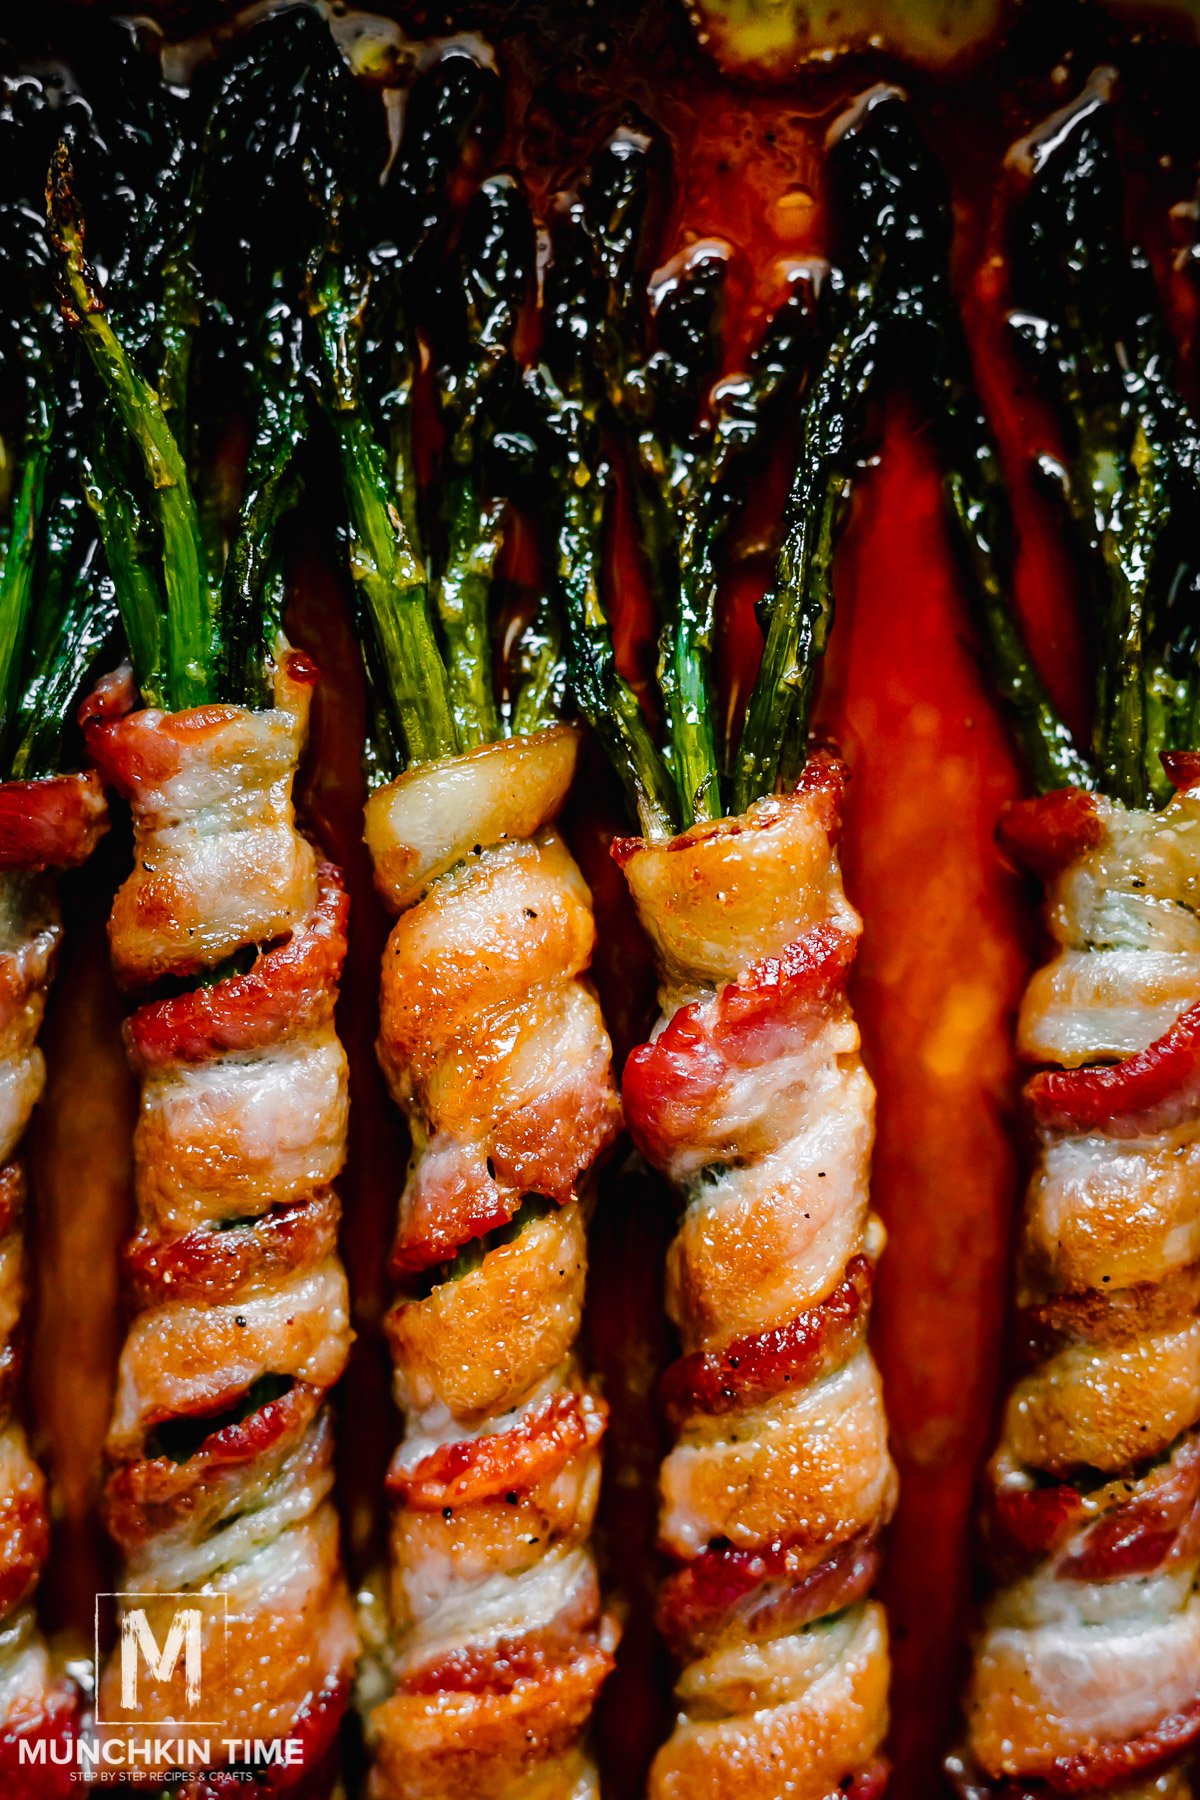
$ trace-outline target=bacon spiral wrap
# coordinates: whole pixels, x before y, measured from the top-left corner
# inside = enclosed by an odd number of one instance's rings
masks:
[[[605,1406],[584,1382],[573,1355],[583,1299],[586,1249],[579,1183],[619,1129],[610,1047],[594,994],[584,981],[595,937],[589,892],[552,823],[566,797],[578,750],[573,732],[560,726],[410,771],[370,799],[366,830],[381,893],[398,916],[384,955],[379,1054],[393,1094],[412,1128],[412,1158],[402,1197],[392,1271],[407,1284],[387,1318],[397,1397],[407,1424],[389,1475],[392,1511],[387,1695],[370,1715],[374,1800],[581,1800],[598,1792],[581,1740],[614,1646],[587,1542],[597,1499]]]
[[[1188,1795],[1192,1790],[1179,1760],[1200,1735],[1200,1316],[1200,788],[1190,786],[1159,813],[1126,810],[1116,803],[1069,789],[1013,808],[1003,829],[1009,846],[1047,880],[1047,921],[1057,952],[1029,983],[1018,1024],[1019,1049],[1042,1067],[1025,1090],[1038,1145],[1023,1223],[1018,1302],[1025,1367],[1008,1398],[988,1482],[988,1536],[998,1584],[977,1643],[967,1708],[973,1763],[1005,1794]]]
[[[219,1722],[218,1739],[301,1739],[302,1760],[273,1768],[274,1785],[326,1783],[357,1647],[332,1501],[332,1430],[325,1397],[344,1367],[351,1337],[345,1279],[337,1254],[338,1205],[333,1188],[345,1156],[348,1069],[332,1018],[345,946],[347,903],[340,879],[295,829],[291,794],[316,670],[298,653],[284,654],[275,676],[275,706],[258,712],[220,704],[172,715],[152,710],[90,720],[88,745],[106,780],[131,803],[136,866],[115,900],[109,931],[115,969],[127,988],[159,988],[127,1021],[127,1049],[142,1086],[135,1144],[137,1230],[125,1253],[132,1310],[107,1441],[106,1520],[125,1557],[123,1589],[136,1594],[161,1647],[181,1593],[205,1596],[200,1704],[187,1700],[183,1658],[167,1681],[142,1680],[137,1708],[124,1706],[115,1658],[102,1674],[97,1715],[113,1731],[155,1719]]]
[[[629,1057],[623,1083],[626,1116],[637,1145],[680,1191],[685,1211],[668,1259],[668,1309],[681,1334],[683,1355],[666,1377],[666,1401],[679,1436],[661,1471],[660,1539],[677,1566],[661,1592],[660,1625],[683,1664],[676,1729],[654,1763],[649,1791],[658,1800],[764,1800],[783,1793],[801,1800],[882,1792],[888,1661],[883,1609],[867,1599],[895,1489],[878,1375],[864,1340],[874,1263],[883,1235],[867,1208],[874,1097],[844,989],[861,924],[844,897],[836,851],[845,770],[832,757],[812,758],[796,793],[757,802],[743,816],[697,826],[663,845],[631,840],[615,846],[658,963],[663,1018],[653,1038]]]
[[[54,1678],[31,1601],[49,1546],[45,1483],[14,1412],[21,1360],[20,1330],[25,1296],[23,1217],[26,1179],[17,1152],[44,1083],[44,1061],[37,1041],[62,928],[51,879],[43,872],[84,862],[107,824],[103,795],[94,776],[68,776],[0,784],[0,1796],[67,1793],[68,1773],[21,1767],[19,1752],[22,1741],[61,1735],[72,1728],[76,1706],[71,1690]]]

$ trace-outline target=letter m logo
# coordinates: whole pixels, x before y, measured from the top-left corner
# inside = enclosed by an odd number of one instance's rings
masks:
[[[149,1676],[156,1683],[170,1683],[182,1654],[184,1661],[184,1690],[187,1707],[196,1708],[201,1698],[202,1647],[202,1615],[198,1608],[177,1608],[172,1616],[164,1644],[160,1650],[144,1608],[132,1607],[122,1617],[120,1647],[121,1707],[131,1711],[137,1709],[139,1665],[144,1661]]]
[[[228,1598],[225,1594],[126,1592],[96,1596],[96,1665],[100,1675],[95,1719],[97,1724],[143,1726],[164,1724],[220,1726],[225,1721],[207,1715],[224,1710],[228,1656]],[[111,1652],[106,1654],[113,1611],[119,1623]]]

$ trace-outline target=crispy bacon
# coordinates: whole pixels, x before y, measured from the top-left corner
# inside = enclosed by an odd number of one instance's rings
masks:
[[[791,797],[793,801],[809,798],[804,811],[819,827],[831,847],[836,845],[841,829],[849,769],[843,759],[828,751],[819,751],[809,758],[796,783]],[[774,800],[766,806],[752,809],[741,818],[725,818],[713,825],[703,825],[681,834],[659,847],[669,854],[691,855],[696,844],[715,837],[728,841],[749,832],[773,831],[777,815]],[[646,850],[645,840],[638,837],[615,837],[611,845],[611,854],[619,867],[624,869]]]
[[[634,1050],[626,1061],[622,1086],[627,1122],[636,1143],[648,1160],[660,1164],[668,1160],[677,1144],[687,1143],[723,1098],[731,1069],[755,1067],[774,1056],[798,1024],[827,1007],[833,996],[841,992],[855,951],[855,937],[837,924],[820,924],[800,940],[753,964],[741,980],[722,989],[714,1000],[681,1006],[655,1038]]]
[[[315,852],[295,829],[291,787],[305,734],[315,671],[305,658],[286,654],[275,672],[275,706],[255,712],[237,706],[210,705],[171,715],[152,708],[118,717],[93,717],[84,728],[89,750],[106,781],[128,800],[135,814],[135,866],[115,900],[109,925],[115,973],[126,988],[144,989],[162,978],[191,978],[220,966],[229,957],[282,940],[311,918],[317,901]]]
[[[1009,804],[1002,815],[999,828],[1000,842],[1021,865],[1045,881],[1070,866],[1082,853],[1102,842],[1104,826],[1094,795],[1078,788],[1067,788]]]
[[[293,652],[276,669],[274,706],[258,713],[232,706],[130,713],[122,690],[102,694],[84,727],[101,770],[131,802],[136,866],[115,904],[110,930],[115,966],[128,986],[200,976],[186,991],[146,999],[127,1022],[127,1050],[143,1085],[134,1154],[139,1227],[124,1256],[134,1315],[121,1358],[104,1503],[106,1520],[126,1557],[123,1587],[156,1595],[202,1588],[218,1575],[230,1606],[223,1689],[205,1694],[228,1737],[302,1737],[305,1763],[273,1770],[265,1790],[299,1795],[326,1779],[357,1646],[332,1507],[332,1441],[325,1396],[344,1366],[350,1339],[345,1278],[336,1258],[338,1204],[331,1186],[345,1156],[346,1064],[332,1021],[346,941],[347,903],[341,878],[297,833],[290,796],[316,670]],[[195,1800],[244,1790],[230,1770],[188,1773]],[[104,1716],[133,1724],[112,1664],[100,1676]],[[156,1697],[169,1717],[179,1704],[169,1691]]]
[[[504,1695],[512,1692],[518,1683],[542,1680],[555,1666],[568,1666],[578,1656],[588,1657],[592,1647],[590,1637],[562,1632],[552,1627],[544,1631],[530,1633],[514,1638],[500,1638],[486,1648],[466,1646],[405,1674],[402,1684],[406,1693],[433,1697],[442,1692]]]
[[[79,1722],[79,1696],[72,1684],[64,1683],[48,1689],[41,1704],[15,1707],[0,1730],[0,1800],[66,1800],[79,1787],[70,1757],[64,1754],[60,1762],[49,1758],[44,1764],[26,1760],[30,1747],[41,1741],[60,1747],[60,1753],[66,1752],[76,1733]]]
[[[1120,1138],[1140,1137],[1168,1130],[1194,1116],[1200,1104],[1200,1002],[1186,1010],[1164,1035],[1142,1051],[1111,1067],[1096,1067],[1038,1073],[1026,1086],[1026,1096],[1038,1124],[1046,1131],[1081,1133],[1093,1131]]]
[[[1184,793],[1200,784],[1200,751],[1176,749],[1160,752],[1160,760],[1165,771],[1177,792]]]
[[[619,1127],[607,1035],[585,976],[595,937],[590,895],[552,822],[564,799],[578,749],[574,732],[558,727],[411,770],[370,799],[366,829],[378,887],[398,916],[382,964],[379,1054],[391,1091],[412,1126],[413,1155],[401,1202],[391,1271],[409,1282],[386,1320],[407,1431],[390,1468],[393,1693],[370,1714],[373,1800],[437,1800],[451,1792],[576,1794],[589,1766],[580,1740],[611,1659],[613,1628],[602,1617],[588,1541],[598,1495],[598,1455],[607,1409],[584,1386],[573,1361],[585,1270],[580,1185]]]
[[[1058,1578],[1092,1582],[1119,1579],[1127,1574],[1148,1573],[1161,1566],[1181,1540],[1190,1547],[1200,1526],[1200,1439],[1194,1434],[1183,1440],[1171,1456],[1135,1481],[1117,1480],[1102,1488],[1086,1490],[1064,1481],[1038,1486],[999,1482],[990,1496],[989,1522],[997,1548],[1030,1557],[1053,1558]]]
[[[809,1309],[775,1330],[732,1340],[721,1352],[697,1352],[674,1363],[663,1376],[662,1396],[669,1416],[678,1427],[693,1410],[716,1414],[756,1405],[791,1384],[804,1385],[847,1360],[864,1332],[875,1272],[869,1258],[859,1254],[848,1262],[843,1280],[820,1306]]]
[[[506,1226],[520,1208],[521,1194],[500,1187],[484,1159],[451,1146],[436,1147],[423,1158],[406,1185],[399,1224],[390,1259],[390,1272],[395,1280],[451,1260],[461,1247]]]
[[[449,1443],[430,1453],[409,1470],[396,1460],[388,1477],[389,1494],[417,1510],[453,1509],[509,1492],[518,1494],[544,1480],[553,1469],[600,1444],[608,1411],[593,1394],[560,1391],[550,1395],[539,1408],[526,1413],[517,1425],[505,1432]]]
[[[21,1165],[14,1160],[42,1087],[44,1064],[37,1042],[60,936],[57,906],[47,870],[82,862],[106,827],[105,799],[94,776],[66,776],[0,785],[0,1681],[5,1698],[0,1724],[0,1796],[63,1793],[63,1772],[28,1777],[20,1762],[20,1746],[30,1738],[60,1739],[75,1729],[75,1694],[57,1684],[29,1602],[50,1548],[45,1483],[14,1413],[23,1353],[22,1314],[25,1295],[23,1220],[25,1185]]]
[[[730,1545],[709,1549],[665,1580],[659,1592],[657,1624],[674,1656],[696,1655],[732,1628],[750,1639],[772,1638],[863,1600],[875,1582],[882,1559],[877,1535],[868,1532],[842,1546],[814,1568],[808,1549],[775,1541],[755,1550],[742,1550]]]
[[[323,1390],[297,1381],[280,1396],[261,1405],[240,1420],[215,1427],[183,1462],[167,1456],[144,1457],[112,1469],[103,1494],[104,1519],[109,1531],[128,1555],[153,1542],[159,1535],[182,1525],[192,1529],[218,1522],[229,1491],[245,1492],[242,1476],[250,1470],[258,1477],[276,1472],[293,1452],[302,1447],[318,1461],[325,1451],[324,1438],[329,1435],[322,1410]]]
[[[887,1657],[877,1611],[867,1600],[894,1488],[877,1375],[863,1346],[875,1250],[866,1197],[873,1097],[844,990],[861,925],[843,895],[835,848],[846,774],[842,764],[814,756],[794,793],[757,802],[744,816],[695,827],[666,844],[623,840],[614,846],[658,961],[663,1019],[652,1039],[629,1056],[622,1085],[628,1121],[638,1148],[682,1189],[686,1212],[668,1259],[668,1301],[686,1352],[665,1376],[664,1400],[681,1437],[663,1467],[660,1539],[683,1564],[661,1588],[659,1626],[681,1663],[679,1720],[650,1772],[651,1800],[793,1792],[879,1792]],[[846,1623],[828,1636],[811,1628],[837,1613]]]
[[[349,901],[340,872],[330,863],[321,863],[317,868],[318,896],[313,913],[283,942],[265,949],[246,973],[232,975],[212,985],[195,987],[181,995],[141,1006],[126,1024],[130,1052],[140,1070],[172,1062],[200,1062],[222,1053],[261,1050],[285,1033],[316,1026],[329,1016],[345,956]]]
[[[85,862],[108,827],[107,805],[96,773],[86,773],[0,783],[0,869],[40,872],[49,869],[75,867]]]
[[[1120,1744],[1104,1744],[1072,1756],[1057,1758],[1046,1773],[1047,1786],[1056,1794],[1082,1794],[1113,1787],[1123,1780],[1152,1773],[1172,1762],[1200,1740],[1200,1701],[1199,1697],[1194,1704],[1163,1719],[1152,1731]]]
[[[122,1257],[131,1298],[141,1308],[173,1300],[226,1301],[253,1286],[319,1263],[336,1252],[340,1206],[332,1191],[325,1191],[295,1206],[281,1206],[259,1218],[218,1230],[197,1230],[163,1241],[143,1232],[126,1243]]]
[[[1195,911],[1200,849],[1194,757],[1175,757],[1169,770],[1180,792],[1161,813],[1128,811],[1111,800],[1069,792],[1013,809],[1003,836],[1048,882],[1048,919],[1058,955],[1032,982],[1021,1016],[1026,1050],[1069,1066],[1042,1069],[1026,1085],[1039,1148],[1025,1230],[1021,1303],[1025,1364],[1008,1402],[990,1481],[989,1527],[999,1591],[984,1615],[968,1698],[970,1791],[1016,1797],[1126,1790],[1177,1762],[1200,1734],[1200,1608],[1194,1596],[1200,1557],[1200,1271],[1194,1150],[1200,1123],[1200,969]]]
[[[376,1709],[377,1745],[371,1792],[373,1797],[396,1795],[399,1800],[432,1800],[453,1793],[499,1796],[535,1771],[557,1770],[559,1784],[542,1792],[574,1796],[588,1771],[579,1743],[600,1689],[614,1663],[609,1639],[580,1644],[569,1662],[549,1664],[500,1692],[442,1689],[434,1694],[410,1694],[402,1689]]]

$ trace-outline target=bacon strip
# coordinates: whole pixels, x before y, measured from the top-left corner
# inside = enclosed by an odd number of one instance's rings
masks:
[[[392,1515],[390,1694],[369,1716],[372,1800],[411,1800],[464,1792],[485,1800],[540,1794],[580,1800],[598,1793],[583,1739],[598,1690],[611,1666],[616,1631],[603,1616],[588,1540],[596,1503],[605,1407],[583,1384],[573,1358],[582,1300],[585,1248],[580,1198],[589,1168],[615,1137],[619,1120],[608,1039],[586,976],[595,936],[589,893],[552,824],[566,795],[578,751],[573,731],[559,727],[413,770],[371,797],[365,826],[379,888],[398,918],[384,955],[379,1053],[392,1092],[411,1126],[413,1149],[391,1265],[396,1277],[424,1276],[399,1297],[386,1323],[406,1429],[388,1478]]]
[[[442,1445],[408,1470],[398,1463],[389,1476],[389,1494],[416,1510],[454,1509],[501,1494],[518,1493],[533,1487],[570,1459],[597,1446],[604,1432],[606,1409],[594,1396],[560,1391],[550,1395],[540,1407],[525,1414],[518,1425],[505,1432]]]
[[[626,1063],[622,1095],[636,1144],[680,1189],[685,1214],[668,1262],[668,1304],[685,1352],[665,1376],[664,1397],[679,1440],[663,1467],[660,1537],[681,1566],[662,1586],[658,1622],[681,1668],[677,1727],[651,1769],[651,1800],[881,1793],[885,1772],[876,1758],[886,1725],[887,1652],[880,1609],[868,1599],[894,1489],[878,1379],[864,1344],[877,1233],[866,1203],[873,1097],[844,990],[861,926],[843,894],[835,847],[846,771],[834,758],[814,756],[794,794],[758,802],[742,817],[697,827],[664,845],[625,840],[614,847],[659,960],[662,1024]]]
[[[98,777],[91,771],[0,784],[0,870],[15,870],[30,873],[76,866],[86,861],[108,825],[107,807]]]
[[[662,1397],[669,1416],[679,1426],[692,1412],[722,1413],[750,1408],[791,1384],[806,1384],[844,1363],[864,1333],[873,1283],[873,1266],[868,1257],[858,1254],[848,1262],[843,1280],[819,1306],[804,1311],[785,1324],[765,1333],[736,1338],[719,1353],[696,1352],[673,1363],[662,1378]]]
[[[325,1397],[345,1365],[350,1339],[345,1279],[336,1255],[338,1204],[332,1187],[345,1156],[346,1064],[332,1021],[346,941],[347,900],[338,870],[319,862],[294,825],[291,792],[316,670],[293,652],[276,669],[274,706],[260,712],[218,705],[179,714],[121,711],[126,699],[115,690],[89,711],[86,738],[107,779],[130,800],[136,865],[116,899],[110,929],[115,967],[128,986],[204,977],[184,992],[144,1001],[127,1021],[128,1054],[143,1084],[135,1147],[138,1229],[125,1254],[133,1317],[120,1362],[104,1502],[106,1520],[124,1555],[123,1590],[165,1597],[147,1608],[160,1643],[179,1592],[224,1593],[229,1623],[204,1609],[206,1704],[223,1723],[222,1738],[300,1738],[302,1761],[273,1767],[269,1791],[300,1797],[329,1783],[357,1645],[332,1504],[332,1434]],[[140,1720],[123,1705],[115,1662],[100,1675],[100,1714],[117,1735]],[[218,1768],[183,1778],[196,1800],[241,1790],[236,1772]],[[157,1715],[186,1718],[181,1668],[152,1695]]]
[[[0,1634],[0,1794],[17,1792],[32,1799],[69,1792],[69,1771],[22,1767],[19,1745],[39,1738],[57,1743],[74,1736],[79,1701],[73,1686],[56,1678],[37,1626],[31,1600],[50,1546],[45,1484],[14,1411],[22,1358],[21,1318],[25,1296],[24,1175],[17,1153],[43,1084],[44,1064],[37,1042],[61,931],[50,871],[83,862],[107,827],[107,810],[99,782],[89,774],[0,783]]]
[[[1170,1129],[1191,1119],[1200,1104],[1200,1002],[1186,1010],[1166,1034],[1114,1067],[1099,1067],[1039,1073],[1027,1084],[1026,1097],[1037,1123],[1044,1129],[1081,1134],[1095,1130],[1114,1137],[1139,1137]]]
[[[1172,761],[1178,794],[1161,813],[1128,811],[1113,801],[1069,791],[1023,804],[1004,821],[1004,836],[1047,881],[1047,921],[1059,951],[1048,969],[1033,978],[1022,1012],[1021,1037],[1026,1049],[1071,1065],[1036,1072],[1025,1090],[1039,1145],[1025,1222],[1020,1297],[1031,1364],[1011,1392],[990,1474],[989,1525],[997,1587],[976,1646],[967,1706],[970,1761],[979,1771],[963,1791],[1016,1796],[1124,1791],[1178,1764],[1200,1731],[1200,1319],[1197,1314],[1200,1211],[1200,937],[1200,792],[1190,783],[1200,765],[1189,755]]]

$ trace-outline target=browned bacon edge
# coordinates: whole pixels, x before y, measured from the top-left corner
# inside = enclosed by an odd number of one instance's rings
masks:
[[[605,1615],[589,1543],[607,1409],[578,1370],[575,1341],[583,1285],[588,1171],[620,1129],[609,1044],[587,975],[595,934],[589,894],[554,825],[576,764],[577,734],[562,725],[411,769],[370,797],[365,827],[379,889],[396,921],[382,960],[379,1056],[392,1093],[412,1128],[413,1146],[389,1267],[398,1292],[386,1324],[406,1426],[387,1478],[391,1515],[390,1596],[378,1671],[379,1696],[366,1702],[373,1759],[368,1792],[378,1800],[427,1800],[462,1793],[489,1800],[531,1795],[580,1800],[597,1792],[584,1738],[598,1691],[612,1666],[616,1627]]]
[[[1123,1789],[1128,1782],[1152,1778],[1180,1762],[1200,1741],[1200,1701],[1162,1721],[1152,1732],[1121,1744],[1099,1746],[1085,1754],[1055,1759],[1042,1781],[1004,1780],[994,1783],[968,1765],[954,1775],[954,1784],[963,1800],[1053,1800],[1053,1796],[1101,1797]]]
[[[1173,1564],[1187,1565],[1200,1547],[1200,1428],[1192,1428],[1149,1468],[1130,1469],[1103,1482],[1015,1478],[995,1470],[986,1488],[983,1524],[994,1579],[1006,1585],[1051,1562],[1055,1581],[1096,1584],[1155,1575]],[[1027,1107],[1046,1144],[1066,1135],[1130,1142],[1182,1126],[1200,1110],[1200,1003],[1187,1008],[1150,1045],[1115,1062],[1039,1070],[1024,1087]],[[1168,1773],[1181,1783],[1170,1794],[1191,1793],[1188,1758],[1200,1742],[1200,1671],[1194,1701],[1160,1719],[1153,1728],[1125,1741],[1092,1742],[1077,1753],[1052,1756],[1035,1778],[990,1778],[965,1750],[946,1765],[963,1800],[1051,1800],[1055,1796],[1116,1796]],[[1025,1362],[1035,1368],[1066,1344],[1135,1343],[1140,1332],[1179,1326],[1196,1317],[1200,1297],[1200,1264],[1121,1290],[1027,1298],[1017,1318]],[[1092,793],[1066,788],[1008,806],[997,835],[1016,862],[1048,883],[1105,841],[1105,809]],[[1172,751],[1161,758],[1174,787],[1182,795],[1200,781],[1200,752]]]
[[[0,1030],[15,1058],[28,1057],[52,972],[59,931],[49,872],[84,863],[107,827],[107,807],[99,779],[90,771],[0,783],[0,882],[13,882],[12,949],[0,951]],[[19,1794],[25,1800],[55,1797],[71,1792],[69,1767],[21,1763],[21,1744],[45,1740],[67,1756],[79,1723],[79,1696],[72,1684],[52,1678],[38,1696],[20,1698],[0,1725],[0,1800]],[[8,1458],[20,1485],[0,1498],[0,1619],[7,1622],[30,1603],[50,1546],[44,1483],[22,1447]],[[23,1295],[21,1236],[25,1183],[19,1159],[0,1168],[0,1235],[5,1242],[5,1279],[16,1287],[4,1299],[19,1311]],[[7,1428],[17,1396],[22,1352],[20,1319],[14,1331],[0,1346],[0,1422]],[[26,1088],[15,1122],[22,1129],[41,1080]]]
[[[1128,1575],[1153,1573],[1178,1548],[1200,1541],[1200,1435],[1191,1433],[1170,1457],[1138,1482],[1114,1480],[1096,1496],[1064,1481],[1021,1487],[993,1484],[988,1499],[987,1524],[992,1552],[1008,1566],[1046,1558],[1073,1541],[1072,1554],[1057,1563],[1057,1577],[1090,1583]]]
[[[0,869],[34,872],[78,866],[87,859],[107,827],[107,809],[99,777],[91,771],[0,784]]]
[[[264,715],[218,704],[176,714],[132,711],[128,681],[104,682],[83,712],[87,745],[102,774],[134,807],[136,869],[117,899],[111,930],[115,960],[126,985],[146,987],[154,972],[139,937],[157,938],[156,956],[177,987],[217,965],[216,975],[138,1005],[125,1024],[129,1061],[144,1081],[230,1057],[232,1071],[292,1040],[327,1046],[346,942],[348,899],[338,869],[316,861],[295,830],[290,795],[296,755],[317,670],[307,657],[285,650],[275,671],[275,711]],[[138,1397],[137,1427],[110,1430],[103,1515],[128,1559],[151,1553],[167,1558],[212,1533],[235,1528],[245,1493],[251,1509],[296,1481],[321,1481],[333,1458],[327,1382],[281,1375],[282,1389],[237,1414],[250,1395],[240,1369],[223,1389],[211,1380],[186,1406]],[[183,1786],[194,1800],[225,1800],[249,1792],[309,1800],[328,1795],[337,1780],[340,1728],[351,1694],[353,1626],[336,1548],[336,1525],[328,1495],[280,1527],[305,1573],[267,1576],[303,1586],[316,1609],[310,1618],[254,1611],[258,1592],[236,1558],[218,1567],[230,1599],[230,1665],[222,1695],[226,1733],[252,1737],[259,1712],[302,1746],[300,1761],[247,1770],[227,1767],[161,1773],[149,1785]],[[272,1200],[271,1177],[252,1161],[246,1175],[267,1200],[248,1217],[227,1217],[226,1187],[211,1191],[203,1223],[178,1233],[162,1228],[142,1186],[158,1177],[138,1159],[139,1229],[123,1251],[134,1332],[177,1308],[223,1308],[212,1329],[249,1324],[235,1306],[271,1305],[278,1284],[336,1266],[338,1199],[325,1177],[287,1176],[299,1192]],[[224,967],[224,951],[190,952],[191,927],[174,910],[176,895],[187,905],[192,804],[224,804],[215,795],[230,796],[230,881],[244,885],[246,920],[292,912],[285,927],[272,933],[234,926],[228,952],[252,957],[250,968]],[[181,1454],[161,1453],[153,1440],[158,1429],[191,1419],[195,1439]],[[144,846],[166,822],[173,830],[173,863],[165,876]],[[290,870],[287,895],[256,873],[264,840],[277,847],[269,869]],[[185,781],[177,799],[156,799],[178,775],[193,775],[210,799],[194,802]],[[241,1138],[211,1146],[236,1182]],[[290,1315],[264,1324],[268,1344],[294,1328]],[[242,1559],[275,1549],[276,1539],[251,1539]],[[155,1587],[189,1588],[192,1579],[162,1582],[160,1561]],[[296,1169],[307,1168],[317,1150],[301,1147]],[[331,1371],[337,1358],[332,1349],[320,1366]]]
[[[841,896],[835,853],[846,771],[835,758],[813,756],[794,794],[759,803],[744,816],[697,827],[664,845],[620,839],[612,854],[628,874],[642,851],[659,860],[643,893],[657,892],[672,944],[685,930],[672,908],[696,923],[696,967],[708,966],[708,942],[719,939],[727,905],[739,922],[739,945],[748,935],[742,888],[729,895],[725,884],[747,883],[733,848],[719,875],[700,872],[708,844],[732,846],[778,828],[789,808],[804,809],[826,846],[833,873],[819,876],[820,856],[807,838],[807,852],[830,910],[781,943],[777,924],[788,908],[762,909],[775,943],[731,980],[716,981],[708,994],[683,950],[678,984],[684,1003],[670,1006],[670,977],[664,969],[666,1022],[626,1060],[622,1089],[630,1135],[648,1160],[664,1170],[702,1144],[733,1172],[744,1166],[736,1133],[723,1134],[720,1122],[725,1093],[782,1057],[792,1032],[798,1043],[844,1006],[845,985],[856,947],[858,926]],[[808,1625],[858,1606],[868,1598],[880,1567],[880,1534],[890,1507],[885,1484],[882,1511],[863,1528],[824,1545],[807,1532],[750,1545],[714,1540],[668,1574],[660,1589],[657,1624],[669,1648],[681,1665],[712,1666],[741,1646],[767,1649]],[[685,1353],[664,1375],[664,1409],[678,1430],[724,1419],[731,1443],[754,1441],[737,1433],[738,1416],[792,1391],[799,1393],[845,1367],[864,1343],[874,1271],[864,1240],[824,1299],[769,1330],[720,1336],[718,1320],[705,1320],[714,1345]],[[767,1796],[774,1750],[754,1746],[778,1702],[734,1701],[727,1747],[702,1748],[706,1705],[681,1720],[672,1753],[652,1777],[652,1792],[674,1798],[689,1790]],[[834,1791],[873,1800],[884,1792],[888,1767],[879,1756],[866,1768],[847,1767]],[[826,1760],[837,1728],[823,1712],[816,1731]],[[675,855],[690,858],[676,884],[669,874]],[[797,873],[767,865],[777,879],[795,884]],[[647,899],[644,922],[654,937],[656,921]],[[843,1094],[841,1063],[828,1079]],[[708,911],[701,911],[706,879],[713,888]],[[690,1453],[698,1462],[707,1454],[702,1437]],[[788,1792],[805,1773],[788,1769]],[[752,1105],[752,1088],[738,1102]]]

